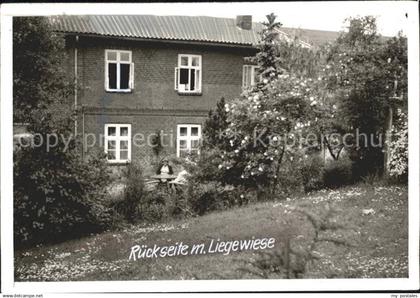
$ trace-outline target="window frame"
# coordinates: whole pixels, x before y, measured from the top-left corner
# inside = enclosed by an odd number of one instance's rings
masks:
[[[243,65],[242,80],[242,88],[245,89],[254,86],[256,83],[256,75],[255,75],[258,68],[258,66],[256,65],[249,64],[245,64]],[[251,81],[249,85],[246,85],[245,73],[247,68],[250,69],[250,73]]]
[[[106,158],[109,163],[127,163],[131,162],[131,124],[108,123],[104,125],[104,150],[107,155],[108,151],[108,141],[115,141],[115,159],[110,159]],[[120,145],[120,141],[128,141],[127,150],[127,159],[121,159],[120,156],[121,150]],[[108,128],[115,127],[116,132],[116,136],[108,136]],[[127,136],[120,136],[120,128],[127,127],[128,129]]]
[[[187,150],[189,155],[191,152],[191,141],[196,140],[201,141],[202,125],[200,124],[179,124],[178,123],[177,128],[176,150],[177,157],[180,157],[181,150],[180,145],[181,140],[186,140],[187,142]],[[182,126],[187,128],[187,135],[185,136],[181,136],[180,131]],[[198,136],[191,136],[191,129],[194,128],[198,128]],[[200,150],[198,149],[196,154],[200,154]]]
[[[202,55],[194,54],[178,54],[178,60],[177,67],[175,67],[175,74],[174,79],[175,85],[175,89],[178,93],[185,94],[201,94],[202,90]],[[179,89],[180,83],[180,69],[189,69],[187,70],[195,69],[195,87],[197,87],[197,82],[199,87],[194,90],[182,90]],[[182,58],[187,56],[188,60],[187,66],[181,64]],[[199,66],[193,66],[192,63],[193,58],[198,58]],[[188,71],[188,84],[190,89],[191,85],[191,73],[192,72]],[[197,80],[197,70],[199,74]]]
[[[132,61],[132,50],[105,49],[105,89],[108,92],[121,92],[125,93],[130,92],[134,89],[134,64]],[[130,66],[128,88],[126,89],[121,89],[120,86],[121,81],[120,79],[121,75],[121,71],[120,64],[127,64]],[[108,64],[111,63],[117,63],[116,72],[116,89],[109,88],[109,71]],[[129,62],[121,61],[121,53],[125,53],[129,54]],[[107,54],[111,52],[116,52],[116,60],[109,60]]]

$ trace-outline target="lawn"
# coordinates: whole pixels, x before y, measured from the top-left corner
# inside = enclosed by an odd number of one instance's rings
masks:
[[[321,243],[315,250],[321,258],[310,265],[304,278],[363,278],[408,277],[408,226],[407,217],[408,195],[406,186],[376,186],[361,184],[334,190],[323,190],[281,201],[268,201],[223,211],[215,212],[199,217],[150,225],[134,225],[118,231],[112,231],[55,245],[43,246],[16,252],[15,261],[15,281],[66,281],[176,279],[188,279],[257,278],[244,273],[243,268],[249,268],[249,261],[259,257],[259,251],[252,250],[236,251],[226,255],[221,253],[204,254],[156,258],[128,259],[133,245],[162,246],[182,243],[189,245],[204,243],[207,248],[211,241],[224,241],[265,238],[275,238],[274,250],[279,249],[288,237],[298,244],[300,238],[306,241],[312,237],[313,230],[306,217],[295,211],[296,206],[317,214],[328,204],[335,211],[334,220],[343,225],[341,229],[334,231],[335,236],[345,240],[347,244]],[[269,278],[276,278],[276,274],[271,274]]]

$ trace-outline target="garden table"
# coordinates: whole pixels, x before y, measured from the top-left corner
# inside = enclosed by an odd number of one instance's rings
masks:
[[[166,183],[167,185],[168,191],[170,188],[169,182],[177,178],[177,175],[173,175],[164,173],[160,174],[151,176],[151,178],[159,180],[159,183]]]

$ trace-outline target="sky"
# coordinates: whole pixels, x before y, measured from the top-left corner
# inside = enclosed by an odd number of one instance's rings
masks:
[[[394,36],[400,31],[407,35],[418,27],[418,1],[333,1],[303,2],[220,2],[166,3],[93,3],[72,4],[54,3],[42,4],[38,3],[24,4],[6,4],[2,10],[2,15],[31,15],[72,14],[142,14],[165,15],[195,15],[233,18],[237,15],[252,15],[254,21],[259,22],[264,21],[266,15],[272,12],[278,16],[278,20],[286,27],[338,31],[345,30],[344,20],[349,17],[372,15],[377,18],[378,32],[386,36]]]
[[[253,20],[259,22],[265,20],[265,15],[273,12],[278,16],[278,20],[286,27],[338,31],[346,29],[343,25],[344,20],[349,17],[372,15],[377,17],[378,30],[382,35],[391,36],[395,35],[401,30],[405,32],[408,25],[408,21],[406,14],[413,16],[410,12],[406,5],[408,1],[362,1],[356,2],[350,1],[346,2],[262,2],[258,3],[254,2],[237,3],[233,2],[221,3],[167,3],[141,4],[137,13],[142,14],[173,15],[201,15],[233,18],[237,15],[245,14],[253,16]]]

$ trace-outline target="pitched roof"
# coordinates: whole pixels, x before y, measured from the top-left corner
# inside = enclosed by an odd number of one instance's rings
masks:
[[[49,17],[55,31],[60,32],[87,34],[91,34],[103,36],[169,40],[209,42],[214,43],[246,45],[247,46],[255,45],[259,39],[259,33],[262,29],[262,24],[254,22],[251,30],[244,30],[236,26],[236,19],[201,16],[167,16],[145,15],[68,15],[64,16],[55,16]],[[294,35],[302,37],[303,44],[307,43],[317,45],[324,42],[330,41],[334,36],[338,36],[338,32],[330,32],[313,30],[286,28],[280,27],[281,36],[287,39]]]
[[[315,46],[319,46],[326,43],[335,41],[339,36],[341,32],[333,31],[327,31],[321,30],[293,28],[281,27],[280,30],[281,30],[290,36],[294,36],[298,37],[301,41],[306,42],[310,44]]]

